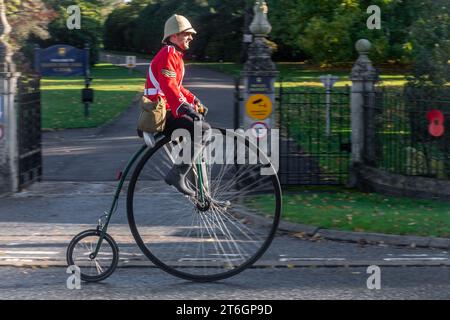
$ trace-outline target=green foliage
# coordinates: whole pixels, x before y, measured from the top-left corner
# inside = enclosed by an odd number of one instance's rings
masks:
[[[5,2],[6,6],[6,14],[8,21],[11,26],[11,33],[9,39],[14,55],[14,60],[19,70],[24,73],[28,73],[31,72],[31,65],[30,61],[32,61],[33,44],[29,40],[30,38],[37,39],[45,39],[50,37],[47,31],[47,26],[50,21],[55,18],[55,11],[48,9],[41,0],[10,0]]]
[[[85,44],[89,44],[91,49],[91,64],[97,63],[99,52],[101,46],[103,33],[103,17],[100,11],[105,2],[101,0],[91,0],[87,1],[81,0],[44,0],[45,3],[55,10],[58,14],[57,18],[50,23],[48,27],[48,31],[50,35],[49,39],[45,41],[39,41],[40,46],[47,47],[56,44],[68,44],[78,48],[83,48]],[[81,13],[81,29],[68,30],[66,23],[69,16],[67,8],[72,5],[79,5]]]
[[[409,85],[423,87],[443,87],[450,79],[450,22],[449,5],[448,1],[438,0],[430,4],[427,11],[415,22],[411,30],[411,52],[415,59],[413,66],[413,77],[410,78]]]
[[[114,10],[111,13],[106,19],[104,27],[105,28],[104,35],[104,47],[107,49],[113,50],[144,51],[140,48],[136,47],[132,44],[135,32],[140,32],[137,29],[136,19],[137,20],[141,11],[146,9],[144,8],[153,1],[149,0],[136,0],[128,4],[121,4]]]
[[[306,60],[320,64],[355,61],[354,43],[361,38],[368,38],[373,44],[371,56],[375,63],[384,62],[411,63],[415,61],[415,77],[417,81],[441,84],[448,80],[449,25],[448,0],[267,0],[269,8],[268,18],[273,28],[269,38],[277,49],[274,56],[275,60]],[[161,46],[164,24],[167,18],[175,13],[187,16],[198,32],[188,54],[198,60],[221,61],[242,61],[242,35],[252,18],[254,0],[134,0],[128,3],[118,0],[11,0],[6,3],[9,11],[8,16],[13,23],[14,45],[20,46],[33,40],[43,46],[59,43],[66,43],[82,48],[87,41],[92,47],[92,62],[96,61],[97,54],[103,40],[105,49],[141,52],[154,55]],[[67,13],[66,8],[72,4],[80,5],[82,16],[82,30],[68,30],[66,26]],[[370,15],[365,11],[371,5],[378,5],[381,9],[382,30],[369,30],[365,24]],[[44,5],[58,13],[56,19],[45,9]],[[33,9],[26,14],[25,6]],[[47,24],[53,19],[47,30]]]
[[[40,38],[45,38],[49,36],[46,30],[46,26],[49,21],[55,15],[52,11],[47,9],[43,2],[39,0],[35,1],[27,0],[11,0],[6,3],[6,13],[8,21],[11,26],[12,31],[10,40],[15,49],[21,48],[31,33]]]
[[[322,17],[312,17],[304,31],[304,35],[300,41],[302,41],[301,45],[303,49],[315,62],[324,63],[347,61],[354,56],[353,51],[355,40],[355,34],[348,31],[356,26],[363,18],[358,7],[354,7],[340,6],[335,10],[329,19]]]
[[[98,53],[102,40],[103,29],[102,25],[105,16],[101,14],[121,1],[116,0],[9,0],[5,1],[7,12],[7,18],[12,27],[12,32],[10,37],[10,41],[15,52],[14,60],[22,72],[27,72],[31,70],[30,61],[33,61],[33,52],[34,44],[38,44],[42,47],[63,43],[72,45],[80,48],[84,47],[85,43],[89,43],[91,47],[91,63],[97,61]],[[81,30],[68,30],[66,23],[68,16],[67,7],[71,5],[78,5],[81,10]]]
[[[188,0],[184,1],[172,0],[135,0],[129,4],[123,5],[115,9],[108,17],[105,23],[105,34],[104,41],[106,49],[119,50],[134,50],[140,52],[155,54],[160,48],[165,22],[172,14],[176,13],[186,16],[191,22],[198,33],[196,36],[189,54],[199,59],[224,60],[238,60],[240,53],[240,45],[242,37],[243,13],[245,6],[245,0]]]
[[[422,24],[418,23],[423,17],[430,16],[429,22],[441,23],[431,18],[437,14],[444,16],[448,9],[443,5],[434,13],[429,9],[439,2],[443,4],[447,0],[363,0],[359,1],[353,0],[269,0],[269,18],[273,28],[271,36],[274,41],[282,45],[284,53],[279,51],[278,56],[282,58],[286,56],[298,59],[307,59],[317,63],[334,63],[344,61],[353,61],[355,57],[354,43],[361,38],[368,38],[373,44],[371,56],[375,62],[390,62],[411,63],[417,56],[413,51],[413,44],[418,45],[421,41],[413,40],[419,36],[430,39],[438,37],[442,40],[448,39],[448,34],[436,32],[435,28],[429,26],[428,22]],[[369,15],[366,11],[370,5],[378,5],[381,10],[381,30],[369,30],[366,25]],[[417,35],[414,34],[414,28],[418,31]]]
[[[416,56],[413,49],[414,39],[414,27],[418,30],[425,28],[427,32],[442,37],[442,33],[435,34],[435,29],[415,23],[426,16],[430,16],[429,7],[434,3],[445,0],[357,0],[267,0],[269,8],[268,18],[272,26],[270,37],[278,49],[274,56],[275,60],[309,60],[315,63],[324,64],[353,61],[356,57],[354,43],[361,38],[367,38],[373,43],[372,58],[375,62],[390,62],[411,63]],[[226,61],[238,60],[242,50],[241,45],[242,33],[252,19],[254,0],[188,0],[184,1],[170,0],[134,0],[130,3],[122,5],[115,9],[107,19],[105,26],[105,47],[109,49],[154,53],[159,49],[165,21],[171,15],[175,13],[183,14],[189,18],[198,32],[190,52],[194,56],[201,60]],[[382,30],[369,30],[366,23],[369,17],[366,9],[371,5],[378,5],[381,9]],[[449,9],[440,9],[444,12]]]

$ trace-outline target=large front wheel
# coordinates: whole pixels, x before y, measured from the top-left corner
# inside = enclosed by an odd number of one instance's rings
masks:
[[[203,163],[194,165],[187,176],[187,184],[197,191],[197,197],[191,198],[183,195],[165,183],[164,179],[177,157],[177,141],[171,141],[167,138],[160,141],[142,157],[136,167],[129,184],[127,200],[127,213],[131,231],[138,245],[143,252],[153,263],[169,273],[182,278],[195,281],[214,281],[232,276],[248,268],[262,256],[274,237],[280,217],[281,207],[281,189],[275,170],[264,153],[254,154],[258,149],[243,136],[216,129],[205,148],[210,151],[214,147],[214,152],[205,152]],[[202,182],[199,187],[199,175]]]

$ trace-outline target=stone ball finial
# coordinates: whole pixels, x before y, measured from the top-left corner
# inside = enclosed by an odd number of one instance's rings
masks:
[[[371,42],[369,40],[365,39],[361,39],[357,41],[355,47],[357,51],[361,54],[367,54],[370,50],[372,46]]]
[[[254,17],[252,22],[249,28],[252,33],[257,36],[264,36],[268,35],[271,31],[272,28],[267,18],[268,8],[267,4],[266,2],[262,0],[258,0],[255,4],[254,9]]]

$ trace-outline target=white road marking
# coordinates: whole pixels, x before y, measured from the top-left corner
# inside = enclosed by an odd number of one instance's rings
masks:
[[[280,262],[299,261],[345,261],[348,259],[344,258],[280,258],[279,260]]]
[[[434,257],[431,257],[427,258],[383,258],[384,261],[421,261],[425,260],[436,261],[441,261],[448,260],[448,258]]]
[[[0,258],[2,254],[19,254],[28,255],[26,254],[33,255],[37,255],[41,254],[46,255],[56,255],[62,252],[54,251],[9,251],[4,251],[0,250]]]

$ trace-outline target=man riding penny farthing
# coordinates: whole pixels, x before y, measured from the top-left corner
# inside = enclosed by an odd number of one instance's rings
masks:
[[[182,86],[185,70],[183,59],[184,52],[188,50],[196,31],[185,17],[175,14],[166,21],[162,41],[164,45],[151,62],[148,69],[138,126],[138,132],[146,143],[132,158],[121,176],[111,210],[101,217],[96,230],[88,230],[77,235],[69,245],[67,256],[68,264],[80,266],[82,281],[100,281],[111,275],[118,264],[118,246],[106,231],[112,215],[116,211],[118,198],[128,172],[134,168],[127,190],[127,216],[132,235],[144,255],[155,265],[175,276],[194,281],[214,281],[232,276],[251,266],[263,255],[274,237],[281,213],[281,190],[276,171],[267,155],[246,137],[231,130],[213,129],[204,120],[208,110],[193,93]]]

